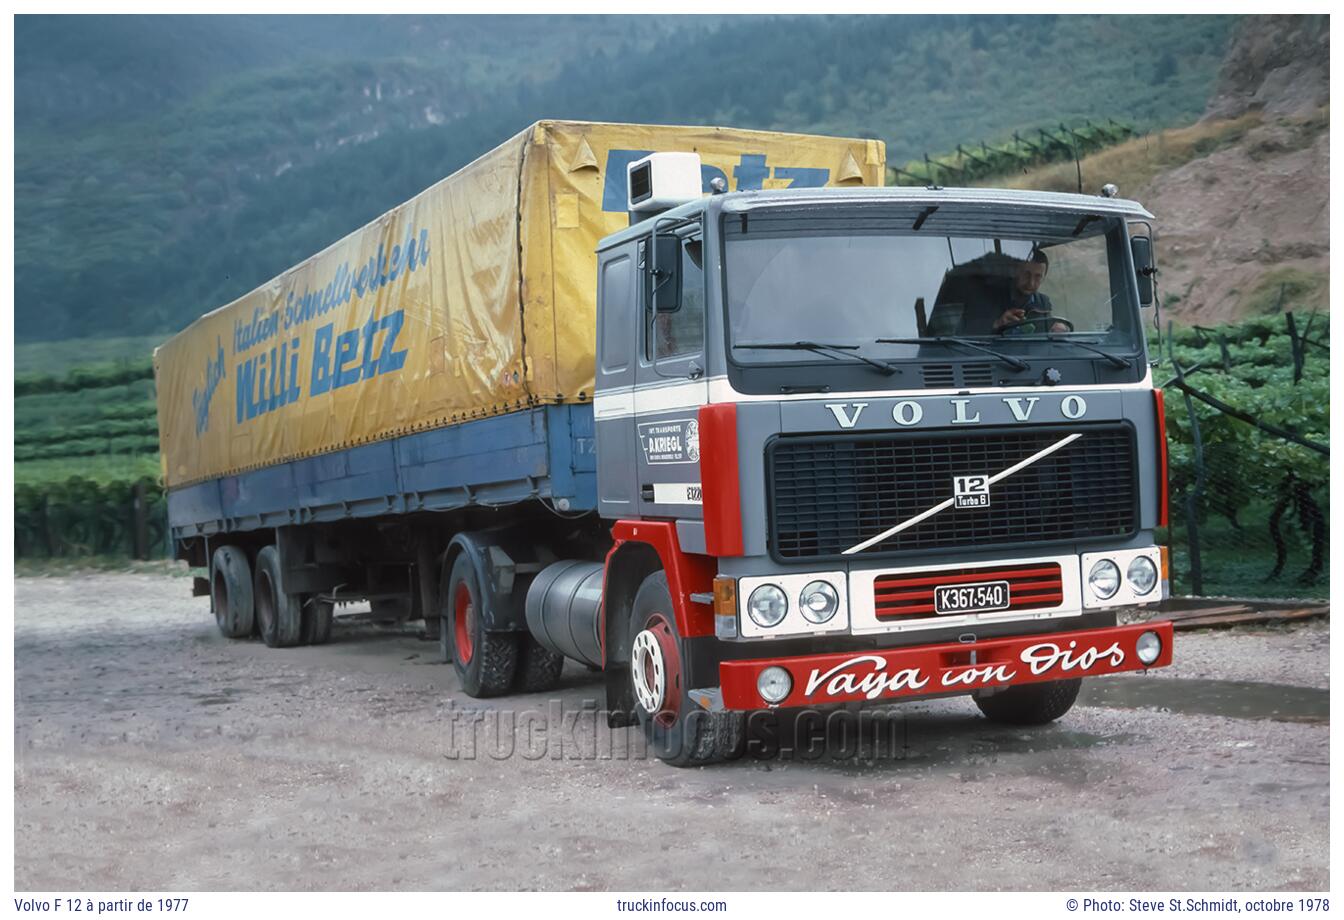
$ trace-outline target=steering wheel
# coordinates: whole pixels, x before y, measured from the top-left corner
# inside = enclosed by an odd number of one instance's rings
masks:
[[[995,334],[1002,335],[1014,329],[1030,325],[1045,324],[1052,326],[1056,323],[1061,323],[1067,326],[1067,332],[1075,332],[1075,324],[1070,320],[1062,316],[1051,314],[1041,314],[1036,316],[1008,323],[995,330]],[[1047,333],[1052,330],[1046,328]]]

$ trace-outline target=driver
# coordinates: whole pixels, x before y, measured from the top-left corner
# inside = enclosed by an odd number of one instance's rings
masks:
[[[1013,324],[1035,319],[1044,319],[1052,314],[1052,304],[1048,296],[1039,291],[1049,269],[1049,261],[1045,252],[1034,247],[1029,256],[1016,266],[1008,293],[1007,307],[992,324],[993,332],[999,332]],[[1064,323],[1052,322],[1049,330],[1053,333],[1070,331]],[[1023,331],[1038,331],[1022,327]]]

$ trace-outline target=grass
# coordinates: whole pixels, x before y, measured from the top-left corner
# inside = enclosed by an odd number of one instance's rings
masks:
[[[123,337],[95,337],[35,342],[15,343],[14,371],[15,375],[31,373],[53,375],[61,375],[76,367],[110,363],[126,360],[142,360],[150,355],[155,347],[170,337],[168,333],[150,335]]]
[[[1269,314],[1281,312],[1284,305],[1297,312],[1304,313],[1314,309],[1328,310],[1329,276],[1324,272],[1314,272],[1292,267],[1281,267],[1266,272],[1258,278],[1254,288],[1241,296],[1241,308],[1245,315]]]
[[[80,477],[98,482],[112,482],[131,481],[143,477],[155,479],[162,475],[158,454],[138,455],[95,456],[75,458],[43,460],[16,463],[14,467],[15,485],[39,485],[44,483],[59,482],[75,477]]]
[[[85,556],[79,557],[45,558],[31,557],[15,559],[15,576],[20,577],[59,577],[72,576],[93,572],[110,572],[163,575],[183,578],[198,574],[204,574],[202,570],[192,570],[184,561],[167,559],[131,560],[124,557],[104,556]]]
[[[1083,192],[1096,193],[1104,183],[1115,183],[1123,194],[1145,185],[1160,172],[1176,167],[1235,143],[1264,122],[1260,113],[1250,113],[1236,119],[1201,122],[1185,127],[1166,130],[1133,139],[1082,158]],[[1077,166],[1071,161],[1040,168],[1021,175],[983,180],[978,185],[1066,192],[1078,192]]]
[[[1272,580],[1267,577],[1273,568],[1275,556],[1267,525],[1269,507],[1267,503],[1256,503],[1241,514],[1242,528],[1239,532],[1224,518],[1211,514],[1200,526],[1201,565],[1204,596],[1291,598],[1325,599],[1329,597],[1330,581],[1328,567],[1314,584],[1302,584],[1298,579],[1310,562],[1311,544],[1286,516],[1281,529],[1288,549],[1287,562],[1281,575]],[[1183,505],[1173,496],[1171,512],[1177,525],[1171,533],[1173,594],[1191,594],[1192,588],[1189,577],[1190,556],[1188,539],[1183,524]]]

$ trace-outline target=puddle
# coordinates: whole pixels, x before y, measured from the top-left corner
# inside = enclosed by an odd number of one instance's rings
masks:
[[[1079,705],[1123,709],[1159,709],[1178,713],[1221,716],[1230,718],[1307,723],[1329,723],[1329,690],[1258,682],[1196,679],[1134,677],[1085,681],[1078,700]]]

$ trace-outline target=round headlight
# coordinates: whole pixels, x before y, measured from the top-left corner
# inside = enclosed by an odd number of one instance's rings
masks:
[[[1156,661],[1161,654],[1162,646],[1161,640],[1155,632],[1145,631],[1138,637],[1136,644],[1136,655],[1143,664],[1149,665]]]
[[[757,684],[758,692],[763,700],[770,704],[777,704],[788,696],[792,687],[792,680],[788,671],[778,666],[772,666],[763,670],[758,677]]]
[[[776,626],[782,621],[788,609],[787,595],[778,587],[771,584],[765,584],[755,589],[750,595],[747,607],[750,618],[761,628],[770,628]]]
[[[824,624],[833,618],[838,608],[838,594],[832,585],[824,581],[815,581],[808,584],[803,590],[800,596],[800,610],[805,619],[815,624]]]
[[[1138,595],[1145,595],[1152,591],[1156,584],[1158,579],[1157,569],[1152,560],[1145,556],[1139,556],[1134,559],[1127,568],[1126,576],[1131,586]]]
[[[1103,559],[1094,564],[1088,577],[1088,583],[1095,596],[1103,600],[1113,597],[1118,591],[1120,584],[1120,570],[1114,562],[1108,559]]]

